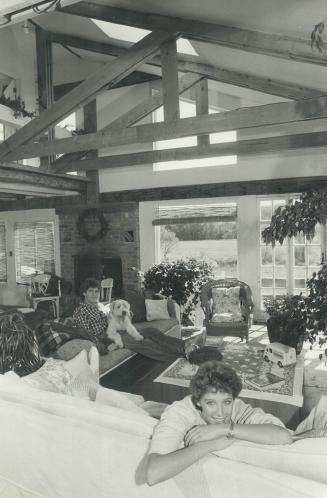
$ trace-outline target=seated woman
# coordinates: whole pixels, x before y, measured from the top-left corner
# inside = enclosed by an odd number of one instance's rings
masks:
[[[147,483],[152,485],[170,478],[176,475],[206,455],[223,449],[232,444],[237,439],[266,444],[288,444],[292,442],[291,434],[279,419],[265,412],[259,408],[253,408],[238,398],[242,385],[241,380],[233,369],[221,362],[211,361],[202,364],[191,381],[191,394],[180,401],[175,402],[164,411],[159,422],[154,431],[151,443],[147,465]]]
[[[91,340],[96,344],[100,353],[106,353],[108,349],[115,349],[116,347],[108,338],[106,333],[108,326],[108,319],[104,305],[99,302],[100,294],[100,282],[93,278],[88,278],[81,285],[80,291],[83,301],[76,309],[73,316],[75,323],[88,331]],[[153,327],[149,326],[141,332],[145,340],[139,341],[127,334],[122,334],[123,346],[135,352],[159,361],[170,361],[182,356],[188,357],[191,352],[195,349],[195,345],[177,338],[168,336],[163,334]],[[221,354],[217,351],[217,356]]]

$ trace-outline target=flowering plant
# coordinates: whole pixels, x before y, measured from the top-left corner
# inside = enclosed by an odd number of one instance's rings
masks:
[[[174,262],[163,262],[153,266],[144,273],[144,285],[146,289],[150,289],[156,293],[160,293],[175,300],[180,305],[182,312],[182,323],[186,324],[189,323],[189,315],[194,310],[198,303],[201,289],[205,282],[212,278],[212,268],[207,262],[194,259],[178,260]]]

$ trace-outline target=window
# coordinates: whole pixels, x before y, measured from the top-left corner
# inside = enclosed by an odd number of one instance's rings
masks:
[[[16,274],[16,283],[29,283],[31,275],[36,273],[55,272],[54,243],[54,222],[35,222],[33,223],[15,223],[14,228],[15,254]]]
[[[269,225],[273,214],[278,207],[286,204],[287,199],[272,199],[268,200],[261,200],[259,208],[260,214],[260,285],[261,309],[263,309],[263,300],[267,297],[275,296],[289,293],[292,294],[306,294],[306,280],[311,277],[313,272],[319,270],[322,249],[321,240],[322,227],[318,225],[316,226],[315,237],[310,241],[300,234],[296,237],[284,240],[282,245],[277,243],[274,248],[270,245],[265,245],[261,238],[261,233],[264,228]]]
[[[172,261],[180,259],[186,260],[190,258],[208,262],[212,265],[215,277],[237,276],[237,226],[236,222],[237,212],[236,203],[226,203],[215,204],[186,205],[172,206],[161,206],[157,208],[156,218],[153,222],[157,229],[158,255],[159,261]]]
[[[153,171],[163,171],[214,166],[219,166],[237,164],[237,156],[234,155],[227,156],[211,157],[183,160],[176,160],[154,163],[153,167]],[[181,138],[159,141],[154,143],[154,150],[160,150],[185,147],[197,147],[197,136],[190,136]],[[211,133],[209,136],[210,144],[233,142],[237,141],[237,132],[232,130],[227,132]],[[186,118],[196,116],[196,104],[179,99],[180,115],[181,118]],[[164,114],[163,107],[159,107],[153,114],[153,122],[162,122],[164,119]],[[219,112],[216,108],[210,107],[209,112],[210,114]]]
[[[1,222],[0,223],[0,281],[5,282],[7,281],[7,266],[6,247],[6,230],[5,223]]]

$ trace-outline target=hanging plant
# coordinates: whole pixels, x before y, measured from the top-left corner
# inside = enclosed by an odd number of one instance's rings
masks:
[[[96,242],[106,236],[108,229],[108,224],[106,219],[102,212],[97,209],[91,208],[85,210],[79,215],[76,226],[79,233],[84,239],[91,243]],[[99,230],[94,230],[95,225],[99,225]]]
[[[291,200],[286,206],[280,206],[273,215],[269,226],[262,231],[262,238],[265,243],[275,245],[278,241],[281,245],[286,237],[293,237],[301,233],[310,240],[314,237],[315,232],[315,228],[318,223],[325,223],[327,214],[327,189],[322,189],[308,192],[301,194],[300,198],[295,201]]]
[[[6,88],[6,86],[2,88],[2,93],[0,96],[0,104],[10,108],[13,112],[14,117],[17,119],[23,117],[35,118],[36,114],[37,113],[33,112],[27,111],[25,107],[25,103],[21,98],[20,96],[16,97],[17,91],[16,87],[12,90],[15,96],[12,100],[10,97],[6,97],[4,93]]]

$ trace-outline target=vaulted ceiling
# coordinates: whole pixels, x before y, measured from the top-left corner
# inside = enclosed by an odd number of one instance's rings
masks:
[[[1,29],[13,29],[19,37],[18,19],[30,20],[28,25],[36,30],[38,65],[39,97],[46,110],[0,145],[0,180],[18,182],[21,173],[29,184],[37,183],[51,188],[85,194],[89,184],[97,181],[96,173],[99,169],[121,166],[134,166],[145,162],[235,154],[252,154],[327,146],[326,120],[327,116],[327,55],[310,46],[310,35],[315,25],[326,16],[327,6],[324,1],[285,0],[219,0],[168,0],[161,2],[146,0],[99,0],[95,2],[61,1],[44,13],[53,2],[23,0],[12,2],[2,0],[0,15],[8,24]],[[162,78],[162,91],[102,130],[89,129],[86,135],[58,140],[50,130],[46,141],[41,137],[76,108],[87,105],[103,90],[121,85],[154,80]],[[180,119],[177,110],[178,93],[207,80],[212,88],[250,97],[253,91],[257,96],[255,107],[228,110],[223,113],[207,115],[202,101],[202,110],[196,118]],[[140,144],[190,135],[198,136],[198,147],[157,152],[136,149]],[[65,58],[78,57],[88,73],[92,64],[98,65],[95,74],[82,74],[78,81],[58,69]],[[226,144],[209,145],[205,138],[211,133],[231,129],[245,132],[248,139]],[[33,157],[52,157],[46,172],[16,165],[14,161]],[[165,122],[139,126],[138,121],[162,104],[165,110]],[[139,33],[142,41],[131,40],[125,31],[124,40],[113,25],[124,25],[147,30]],[[129,145],[129,154],[110,154],[111,147]],[[89,153],[105,147],[109,153],[104,159]],[[75,171],[88,171],[87,177],[72,177],[65,173]],[[264,127],[268,130],[268,138],[261,138],[258,131]],[[178,39],[190,40],[188,46],[176,43]],[[53,75],[44,69],[51,66],[57,68]],[[27,43],[35,44],[34,35]],[[60,154],[64,154],[60,159],[52,160]]]

